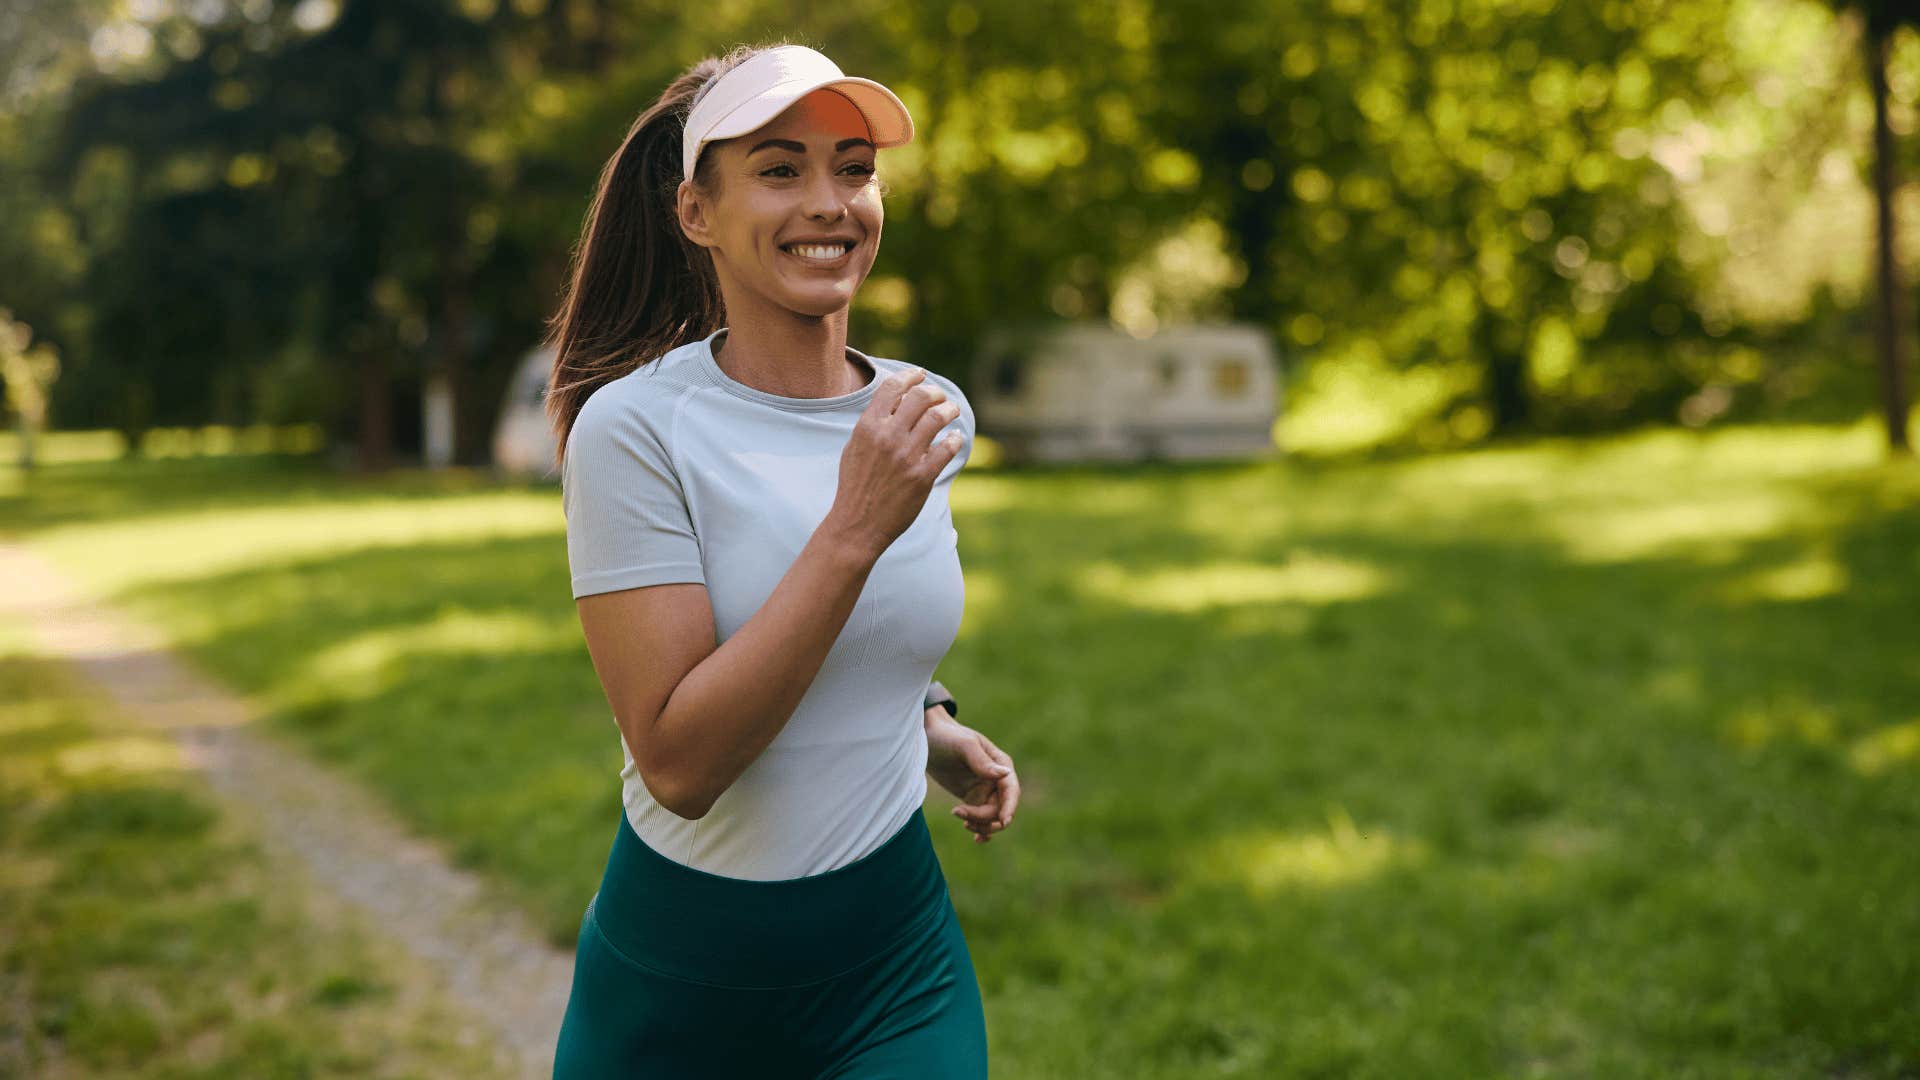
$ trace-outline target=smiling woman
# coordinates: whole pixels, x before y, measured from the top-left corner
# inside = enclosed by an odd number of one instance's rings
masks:
[[[723,366],[743,382],[771,385],[797,397],[831,392],[864,382],[866,373],[830,363],[813,370],[840,381],[808,387],[809,366],[791,360],[795,337],[808,353],[825,346],[836,357],[845,340],[845,312],[876,257],[885,218],[875,164],[876,144],[865,113],[837,85],[809,91],[747,137],[705,142],[721,179],[717,193],[683,181],[677,208],[684,233],[710,253],[724,294],[731,333]]]
[[[547,401],[557,428],[571,581],[586,643],[622,739],[622,810],[600,887],[582,917],[572,991],[557,1047],[554,1076],[917,1077],[974,1080],[987,1076],[986,1033],[978,981],[922,808],[932,782],[956,796],[958,821],[982,844],[1011,822],[1020,789],[1009,757],[983,735],[926,703],[934,671],[959,634],[965,593],[948,494],[972,447],[974,412],[952,379],[847,345],[848,307],[878,254],[884,218],[876,152],[912,139],[912,119],[896,95],[804,46],[777,45],[701,62],[644,114],[603,174],[553,339],[556,358]]]

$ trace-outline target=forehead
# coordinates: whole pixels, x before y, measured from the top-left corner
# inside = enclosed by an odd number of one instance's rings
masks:
[[[741,136],[738,141],[748,146],[761,139],[776,135],[808,141],[811,137],[829,141],[856,136],[870,138],[871,134],[863,114],[843,95],[829,88],[820,88],[807,94],[748,136]]]

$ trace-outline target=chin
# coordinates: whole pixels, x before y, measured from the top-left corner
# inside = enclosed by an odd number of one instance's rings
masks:
[[[829,316],[845,310],[849,307],[857,291],[857,285],[843,293],[836,291],[812,291],[802,294],[789,294],[788,307],[796,312],[817,317]]]

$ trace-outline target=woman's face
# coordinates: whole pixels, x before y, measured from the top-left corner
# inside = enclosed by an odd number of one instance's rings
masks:
[[[706,145],[704,153],[712,156],[720,192],[716,205],[701,202],[688,182],[679,189],[680,224],[688,236],[711,252],[731,319],[741,303],[765,302],[805,315],[824,316],[846,309],[871,268],[879,245],[884,215],[875,172],[875,152],[864,117],[849,100],[829,88],[811,92],[752,133]],[[793,250],[811,239],[836,249],[833,259],[819,260]]]

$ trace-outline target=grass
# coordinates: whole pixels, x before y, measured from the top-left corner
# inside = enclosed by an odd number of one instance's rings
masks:
[[[985,992],[995,1077],[1910,1077],[1920,1073],[1920,888],[1920,669],[1912,659],[1920,597],[1920,468],[1881,463],[1877,430],[1867,423],[1660,432],[1387,459],[967,472],[953,491],[969,600],[961,637],[939,672],[979,726],[1016,757],[1027,791],[1015,826],[989,846],[931,820]],[[571,610],[558,493],[462,473],[341,480],[292,458],[55,465],[0,503],[18,532],[102,592],[162,624],[202,663],[263,703],[275,724],[374,788],[539,914],[557,943],[570,943],[617,821],[619,745]]]
[[[65,667],[29,652],[22,626],[0,626],[0,850],[0,1075],[44,1078],[403,1077],[496,1076],[484,1049],[462,1044],[437,1000],[334,910],[317,904],[267,862],[250,833],[226,819],[167,739],[134,727]]]

